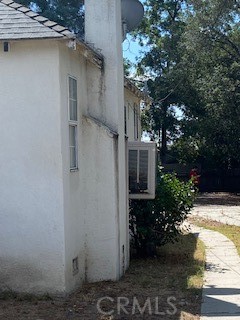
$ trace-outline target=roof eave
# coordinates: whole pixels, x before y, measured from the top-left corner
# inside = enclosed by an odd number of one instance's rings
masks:
[[[104,58],[102,54],[88,44],[83,41],[79,40],[80,39],[75,39],[77,44],[79,47],[83,55],[86,59],[90,61],[94,64],[101,69],[103,68],[104,64]]]
[[[152,99],[146,94],[139,89],[133,82],[126,77],[124,77],[124,87],[126,88],[136,96],[140,99],[145,101],[145,102],[147,105],[152,103]]]
[[[54,40],[59,41],[59,40],[67,42],[70,41],[76,41],[76,44],[80,49],[81,54],[89,61],[101,69],[103,68],[104,60],[103,56],[98,52],[85,43],[73,36],[71,39],[69,36],[61,36],[57,37],[55,36],[53,37],[43,37],[25,38],[27,37],[19,38],[2,38],[1,37],[0,42],[15,42],[20,41],[49,40]]]

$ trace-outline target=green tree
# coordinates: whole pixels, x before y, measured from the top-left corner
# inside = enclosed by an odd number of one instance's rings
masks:
[[[128,59],[126,58],[125,57],[123,61],[124,65],[124,72],[125,76],[129,77],[128,76],[130,75],[131,71],[131,69],[133,66],[132,62]]]
[[[240,164],[240,156],[238,152],[240,145],[240,130],[238,125],[240,118],[240,91],[240,63],[239,59],[240,49],[240,24],[239,1],[233,0],[208,0],[204,1],[196,0],[181,1],[173,0],[160,0],[156,1],[146,0],[147,15],[140,29],[140,43],[148,45],[149,49],[139,64],[139,72],[145,73],[150,77],[149,84],[149,91],[155,102],[153,109],[148,112],[149,121],[153,130],[154,135],[161,138],[162,152],[165,153],[168,136],[173,142],[173,149],[181,162],[200,160],[207,166],[232,167]],[[172,113],[174,105],[181,108],[184,116],[182,120],[177,122]]]
[[[239,127],[240,115],[240,33],[239,24],[240,18],[239,3],[233,0],[225,1],[210,0],[202,2],[196,0],[191,2],[191,7],[188,13],[187,25],[181,46],[182,46],[182,70],[187,71],[188,82],[193,90],[196,101],[196,104],[187,104],[188,127],[197,127],[197,130],[183,130],[184,136],[180,138],[186,141],[193,136],[201,142],[201,152],[202,160],[208,165],[229,168],[240,164],[240,157],[237,151],[240,147],[240,131]]]
[[[142,45],[144,44],[148,49],[141,60],[138,64],[138,73],[147,75],[152,79],[148,81],[149,93],[154,101],[154,103],[149,114],[149,121],[152,125],[152,137],[160,141],[162,160],[164,160],[166,154],[168,138],[172,139],[176,133],[178,125],[174,106],[180,107],[181,105],[178,95],[178,84],[179,80],[176,74],[180,60],[180,53],[178,49],[178,44],[185,27],[184,7],[185,1],[179,0],[145,0],[146,11],[145,18],[140,28],[139,28],[137,37]]]

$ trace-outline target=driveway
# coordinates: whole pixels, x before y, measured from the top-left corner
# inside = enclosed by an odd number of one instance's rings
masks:
[[[205,219],[208,219],[221,222],[227,224],[240,226],[240,195],[233,194],[227,193],[202,193],[198,196],[192,211],[192,215],[201,217]]]

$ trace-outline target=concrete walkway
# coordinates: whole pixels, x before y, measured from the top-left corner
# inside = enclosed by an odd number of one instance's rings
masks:
[[[191,230],[205,243],[206,249],[206,269],[204,278],[203,295],[203,299],[201,311],[201,320],[240,320],[240,258],[234,245],[228,238],[217,232],[208,230],[191,225]]]
[[[205,193],[199,195],[192,211],[192,215],[207,219],[221,222],[225,224],[240,226],[240,196],[236,196],[231,194],[225,193]]]

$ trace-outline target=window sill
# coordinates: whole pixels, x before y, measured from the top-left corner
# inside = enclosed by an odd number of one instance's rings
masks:
[[[70,169],[70,172],[78,172],[80,170],[77,168],[73,169]]]

